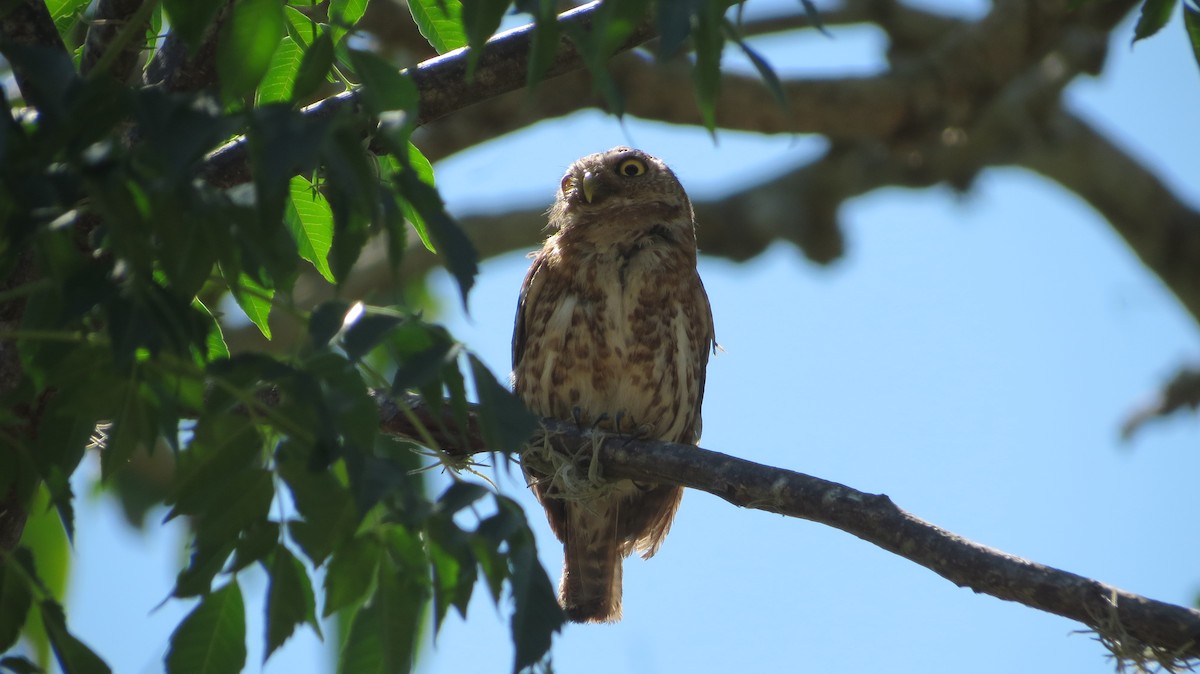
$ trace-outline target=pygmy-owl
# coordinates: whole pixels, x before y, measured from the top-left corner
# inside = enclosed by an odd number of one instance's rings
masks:
[[[549,214],[549,235],[529,269],[520,294],[513,339],[514,390],[533,413],[607,431],[644,438],[695,444],[699,440],[707,361],[716,344],[711,309],[698,272],[694,217],[691,203],[676,176],[661,160],[633,148],[619,147],[579,159],[567,170]],[[533,490],[546,512],[551,528],[564,545],[564,566],[559,598],[570,619],[577,622],[613,622],[621,617],[622,559],[636,550],[647,559],[660,548],[680,502],[683,488],[619,479],[581,495],[565,493],[547,476],[525,466]]]

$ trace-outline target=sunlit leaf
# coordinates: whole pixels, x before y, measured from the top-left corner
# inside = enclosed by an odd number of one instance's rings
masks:
[[[238,280],[238,287],[233,290],[233,296],[238,305],[250,320],[268,340],[272,338],[269,320],[274,294],[274,290],[262,286],[249,276],[244,274]]]
[[[208,336],[206,342],[207,362],[223,358],[228,358],[230,354],[220,323],[204,303],[197,296],[193,301],[193,305],[211,319]]]
[[[238,583],[234,580],[204,598],[172,633],[165,664],[168,674],[235,674],[243,669],[246,660],[244,603]]]
[[[229,101],[253,92],[263,78],[271,64],[272,56],[280,44],[285,32],[283,5],[277,0],[237,0],[218,44],[217,57],[217,66],[223,94]]]
[[[440,54],[466,46],[467,40],[462,23],[462,3],[458,0],[411,0],[407,5],[419,30],[433,48]]]
[[[368,0],[330,0],[329,11],[329,17],[334,23],[347,28],[353,27],[362,17],[366,10]]]
[[[297,77],[304,57],[304,50],[290,37],[285,36],[280,42],[271,59],[266,72],[256,92],[256,102],[260,105],[267,103],[292,101]]]
[[[327,281],[334,283],[335,279],[328,263],[328,255],[333,239],[333,217],[329,204],[321,193],[312,183],[302,176],[295,176],[291,178],[289,200],[285,209],[285,222],[295,239],[300,256],[309,261]]]
[[[46,0],[46,7],[61,37],[69,44],[69,33],[72,27],[78,19],[82,18],[84,12],[90,4],[90,0]]]

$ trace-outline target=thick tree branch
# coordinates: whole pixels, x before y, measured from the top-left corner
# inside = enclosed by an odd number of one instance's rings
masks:
[[[11,45],[46,47],[65,51],[65,47],[50,15],[44,0],[17,0],[0,18],[0,50]],[[14,67],[13,75],[27,103],[36,108],[41,102],[31,99],[31,93],[37,88],[30,86],[29,76],[22,68]]]
[[[925,567],[961,587],[1079,621],[1095,631],[1119,657],[1175,664],[1200,657],[1200,611],[1143,597],[1088,578],[1026,560],[974,542],[925,521],[899,508],[885,495],[865,493],[840,484],[785,469],[768,466],[689,445],[592,434],[566,423],[543,419],[547,435],[557,451],[574,458],[581,475],[587,475],[594,448],[603,475],[693,488],[713,494],[739,507],[753,508],[832,526]],[[378,394],[382,432],[419,440],[425,432],[431,433],[444,452],[457,457],[488,451],[474,425],[463,436],[448,413],[436,414],[414,397],[403,400],[413,414],[405,414],[388,398]]]

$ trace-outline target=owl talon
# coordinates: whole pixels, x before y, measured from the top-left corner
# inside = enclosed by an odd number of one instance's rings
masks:
[[[583,412],[579,406],[574,406],[572,409],[572,418],[574,422],[579,430],[583,430]]]

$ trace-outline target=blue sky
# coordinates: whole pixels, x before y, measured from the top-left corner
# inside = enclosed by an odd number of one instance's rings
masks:
[[[966,196],[945,189],[881,190],[849,203],[842,213],[848,244],[846,258],[829,267],[815,266],[784,244],[743,265],[703,257],[699,265],[712,302],[722,353],[710,363],[702,446],[886,494],[911,513],[976,541],[1166,601],[1189,604],[1200,591],[1200,533],[1197,529],[1200,421],[1187,415],[1152,426],[1128,445],[1118,439],[1118,423],[1180,365],[1200,360],[1197,324],[1088,205],[1039,177],[1019,170],[987,171]],[[567,626],[554,645],[557,672],[889,671],[899,673],[1112,671],[1101,647],[1072,622],[961,589],[922,568],[829,527],[735,507],[707,494],[688,491],[670,537],[655,559],[625,564],[625,620],[613,626]],[[818,139],[721,133],[715,146],[705,132],[585,113],[547,123],[448,160],[437,168],[443,195],[457,214],[548,204],[564,167],[580,155],[631,142],[669,162],[694,198],[729,193],[813,157],[822,147]],[[171,629],[189,608],[178,601],[161,607],[185,554],[181,531],[168,525],[141,536],[124,525],[113,502],[94,498],[80,506],[68,611],[73,629],[119,672],[158,673]],[[1071,107],[1150,165],[1192,204],[1200,204],[1199,70],[1176,19],[1161,35],[1130,48],[1131,24],[1118,28],[1104,76],[1074,83],[1066,95]],[[467,318],[449,301],[443,320],[498,373],[507,373],[513,310],[527,260],[520,252],[484,263]],[[425,674],[507,672],[512,659],[505,620],[480,587],[466,622],[451,617],[418,669]],[[882,40],[872,31],[835,31],[835,39],[765,40],[759,45],[785,74],[869,72],[880,64]],[[526,506],[544,564],[556,580],[562,551],[513,472],[500,471],[499,485]],[[317,671],[328,655],[307,631],[276,653],[263,672]],[[263,577],[243,576],[251,619],[250,672],[260,669]],[[439,273],[433,287],[452,297],[451,281]]]

